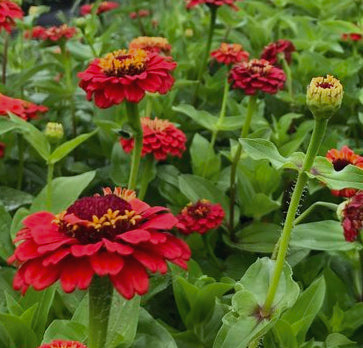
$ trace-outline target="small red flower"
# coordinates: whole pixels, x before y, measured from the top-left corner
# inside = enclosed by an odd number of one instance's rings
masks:
[[[344,33],[346,34],[342,34],[342,40],[347,41],[352,41],[356,42],[362,40],[363,36],[362,34],[358,33]]]
[[[51,342],[52,343],[42,345],[39,347],[37,348],[87,348],[86,346],[79,342],[73,341],[55,340]]]
[[[211,56],[218,62],[222,64],[229,65],[238,63],[243,61],[247,62],[249,58],[249,53],[243,50],[243,49],[242,45],[236,44],[221,43],[220,47],[218,49],[211,52]]]
[[[236,1],[243,1],[241,0],[186,0],[188,1],[187,6],[187,8],[191,8],[198,5],[202,4],[206,4],[206,5],[218,7],[223,5],[227,5],[231,7],[235,10],[238,10],[238,8],[235,4]]]
[[[93,96],[96,105],[101,108],[107,108],[120,103],[126,99],[127,101],[137,103],[144,97],[146,91],[154,93],[166,94],[172,87],[174,83],[174,78],[169,73],[176,68],[176,64],[171,58],[161,56],[155,53],[139,49],[131,50],[119,50],[108,54],[103,58],[94,60],[85,71],[78,74],[81,80],[79,85],[87,92],[87,99],[91,101]]]
[[[142,9],[137,12],[131,12],[129,15],[129,16],[131,19],[135,19],[144,17],[148,17],[150,15],[150,11],[148,10]]]
[[[13,98],[0,94],[0,115],[7,116],[9,112],[14,114],[26,121],[33,119],[40,115],[40,114],[48,111],[47,107],[41,105],[37,105],[30,102],[19,99]]]
[[[69,27],[65,24],[58,27],[54,26],[48,28],[37,26],[30,30],[25,32],[24,37],[34,39],[51,42],[56,42],[62,40],[67,40],[72,38],[77,33],[77,29],[74,27]]]
[[[203,234],[212,229],[216,228],[221,225],[225,215],[224,211],[220,204],[211,204],[207,199],[202,199],[193,204],[189,203],[181,212],[177,217],[178,221],[177,227],[181,233],[186,234],[190,234],[193,232]]]
[[[271,94],[276,94],[279,90],[283,88],[286,78],[285,74],[283,70],[270,64],[268,61],[261,59],[254,59],[248,62],[242,62],[237,64],[231,69],[229,79],[232,84],[233,88],[243,89],[246,95],[253,95],[260,91]]]
[[[103,1],[105,2],[101,2],[96,12],[97,15],[113,10],[119,7],[119,5],[117,2],[109,1]],[[80,14],[83,16],[90,14],[91,14],[93,6],[92,4],[87,4],[80,7]]]
[[[15,3],[11,1],[5,0],[1,0],[0,3],[0,31],[3,29],[10,33],[12,29],[15,25],[15,19],[22,19],[23,17],[23,12],[21,8]]]
[[[163,207],[152,207],[136,198],[133,191],[116,188],[113,193],[108,187],[102,196],[98,195],[79,199],[64,212],[56,215],[44,211],[32,214],[24,220],[24,228],[18,232],[15,242],[21,242],[7,262],[16,264],[18,269],[13,281],[14,289],[19,290],[24,294],[31,285],[36,290],[43,290],[59,280],[64,291],[68,293],[78,289],[85,290],[90,286],[93,276],[108,276],[118,292],[127,299],[131,299],[135,294],[143,295],[148,291],[149,281],[148,271],[167,273],[167,260],[185,269],[191,255],[188,245],[168,232],[176,225],[177,219]]]
[[[332,149],[328,151],[326,157],[333,165],[336,171],[340,171],[344,169],[347,165],[351,164],[363,169],[363,157],[356,154],[347,146],[344,146],[340,149],[342,150]],[[347,197],[352,197],[358,190],[350,188],[346,188],[341,190],[331,190],[332,194],[336,196]]]
[[[363,191],[359,191],[348,201],[343,210],[343,216],[342,227],[343,225],[345,239],[350,242],[352,242],[356,240],[359,234],[363,227]]]
[[[129,45],[129,49],[143,49],[147,51],[159,54],[162,53],[166,55],[169,55],[172,47],[171,46],[166,38],[160,37],[153,37],[141,36],[143,37],[139,37],[132,40]]]
[[[2,142],[0,142],[0,158],[3,158],[5,156],[5,152],[6,144]]]
[[[185,144],[187,139],[184,133],[167,120],[153,119],[146,117],[141,119],[141,122],[143,130],[143,140],[142,157],[148,154],[152,154],[156,160],[164,160],[167,158],[168,154],[174,156],[181,157],[186,148]],[[126,153],[131,152],[134,146],[134,139],[127,139],[121,138],[120,143]]]
[[[286,60],[288,64],[291,64],[292,56],[292,51],[293,53],[296,49],[292,42],[288,40],[283,40],[281,39],[266,46],[263,51],[260,59],[264,59],[270,62],[270,64],[274,65],[279,62],[278,61],[278,54],[283,53]]]

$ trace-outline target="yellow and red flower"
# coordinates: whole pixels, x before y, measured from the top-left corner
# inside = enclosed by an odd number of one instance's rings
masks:
[[[52,341],[52,342],[48,344],[44,344],[37,348],[87,348],[86,346],[79,342],[75,341],[56,340],[55,340]]]
[[[78,30],[74,27],[70,27],[65,24],[58,27],[54,26],[48,28],[40,26],[37,26],[28,31],[25,32],[25,37],[30,39],[34,39],[51,42],[57,42],[61,40],[68,40],[75,36]]]
[[[127,299],[131,299],[135,294],[143,295],[148,291],[149,281],[148,271],[167,273],[167,260],[186,269],[191,254],[188,245],[168,232],[177,224],[177,219],[163,207],[152,207],[136,198],[133,191],[117,188],[113,192],[108,187],[102,195],[80,198],[65,211],[57,215],[42,211],[28,216],[24,221],[24,228],[18,232],[15,242],[20,242],[8,262],[17,265],[18,269],[13,282],[14,288],[25,293],[30,286],[37,290],[43,290],[59,280],[64,291],[68,293],[78,289],[84,290],[89,287],[94,275],[108,277],[118,292]]]
[[[233,88],[245,90],[244,91],[246,95],[253,95],[260,91],[270,94],[276,94],[279,90],[283,88],[286,80],[286,76],[283,70],[270,64],[269,62],[263,59],[254,59],[248,62],[241,62],[232,67],[229,77],[229,80],[232,84]]]
[[[278,63],[278,56],[279,54],[283,54],[285,59],[288,64],[290,64],[292,59],[292,54],[296,49],[292,42],[288,40],[279,39],[278,41],[271,43],[265,47],[261,55],[261,59],[264,59],[270,62],[270,64],[274,65]]]
[[[193,232],[203,234],[221,225],[225,216],[225,212],[220,204],[213,204],[209,201],[205,199],[202,199],[193,204],[194,203],[190,203],[182,209],[181,213],[177,216],[178,222],[177,227],[180,232],[184,234],[190,234]]]
[[[235,64],[245,61],[246,63],[249,59],[249,53],[243,50],[243,49],[242,45],[236,44],[221,43],[220,47],[217,49],[211,52],[211,56],[218,62],[222,64],[228,65]]]
[[[130,49],[144,49],[144,50],[160,54],[161,53],[166,54],[164,55],[169,55],[172,47],[171,46],[166,38],[160,37],[153,37],[144,36],[133,39],[130,43],[129,46]]]
[[[97,15],[113,10],[119,7],[119,5],[117,2],[109,1],[103,1],[105,2],[101,2],[96,12]],[[93,4],[87,4],[80,7],[80,14],[83,16],[90,14],[91,14],[93,6]]]
[[[359,191],[347,202],[342,212],[343,217],[342,224],[344,231],[344,236],[347,241],[352,242],[356,240],[363,228],[363,191]]]
[[[119,50],[108,54],[103,58],[98,58],[93,61],[84,72],[79,73],[80,83],[80,87],[86,91],[88,100],[92,100],[93,96],[96,105],[101,108],[108,108],[115,104],[119,104],[125,100],[136,103],[140,101],[144,96],[146,91],[154,93],[166,94],[172,87],[174,83],[174,79],[171,75],[171,71],[176,68],[176,64],[171,58],[161,56],[155,53],[146,51],[141,49],[132,49],[128,50]]]
[[[36,118],[39,115],[48,111],[48,108],[44,106],[31,103],[31,102],[19,99],[13,98],[0,94],[0,116],[7,116],[9,112],[14,114],[26,121]]]
[[[186,148],[185,144],[187,139],[184,133],[167,120],[155,119],[146,118],[141,118],[141,122],[143,130],[143,138],[142,157],[148,154],[152,154],[156,160],[165,160],[168,155],[181,157]],[[120,143],[126,153],[131,152],[134,146],[134,139],[129,139],[121,138]]]
[[[23,12],[21,8],[15,3],[11,1],[5,0],[0,0],[0,31],[3,29],[10,33],[12,29],[15,25],[15,19],[22,19],[23,17]]]
[[[363,157],[356,154],[347,146],[343,146],[340,150],[332,149],[327,152],[326,157],[333,165],[336,171],[340,171],[344,169],[348,165],[353,165],[363,169]],[[358,190],[350,188],[346,188],[341,190],[331,190],[332,194],[336,196],[347,197],[352,197]]]
[[[241,0],[186,0],[188,1],[187,6],[187,8],[191,8],[198,5],[202,4],[206,4],[206,5],[218,7],[223,5],[227,5],[231,7],[235,10],[238,10],[238,8],[235,4],[235,2],[239,1],[243,1]]]

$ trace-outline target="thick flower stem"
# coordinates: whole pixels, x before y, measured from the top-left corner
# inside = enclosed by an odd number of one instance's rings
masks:
[[[47,199],[46,204],[48,212],[49,211],[51,211],[52,207],[52,183],[54,171],[54,164],[48,163],[48,167],[47,184]]]
[[[106,348],[107,332],[110,310],[112,301],[113,289],[112,285],[108,277],[101,277],[95,276],[89,289],[89,323],[88,348]]]
[[[152,154],[148,154],[150,155],[147,155],[145,160],[145,164],[143,168],[143,173],[141,183],[141,187],[138,196],[139,200],[143,200],[147,191],[149,183],[150,183],[154,161]]]
[[[242,152],[242,144],[238,143],[236,152],[232,162],[230,181],[230,202],[229,229],[232,237],[233,237],[234,215],[234,210],[236,191],[236,181],[237,169],[238,165]],[[251,121],[256,109],[257,103],[257,96],[253,95],[249,97],[249,99],[246,118],[243,127],[241,134],[241,138],[246,138],[249,132]]]
[[[5,33],[4,41],[3,54],[2,73],[2,84],[5,85],[6,83],[6,74],[8,59],[9,38],[9,33]]]
[[[141,157],[143,142],[143,132],[138,110],[138,104],[134,103],[126,102],[126,105],[128,122],[131,127],[133,131],[134,144],[134,148],[132,154],[131,170],[130,172],[128,188],[131,189],[135,189],[137,181],[138,173]]]
[[[307,152],[302,170],[299,174],[297,180],[291,199],[285,222],[280,240],[280,243],[277,256],[276,264],[263,309],[263,313],[267,318],[271,313],[272,306],[278,286],[285,262],[287,252],[291,234],[294,224],[296,215],[305,186],[308,180],[307,172],[311,169],[314,160],[320,147],[322,141],[327,128],[328,119],[315,119],[314,129]]]

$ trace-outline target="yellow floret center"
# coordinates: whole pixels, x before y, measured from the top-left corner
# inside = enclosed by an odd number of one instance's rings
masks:
[[[155,119],[143,118],[141,120],[142,125],[147,127],[152,130],[161,132],[163,131],[170,126],[171,123],[169,121],[165,120],[158,119],[156,116]]]

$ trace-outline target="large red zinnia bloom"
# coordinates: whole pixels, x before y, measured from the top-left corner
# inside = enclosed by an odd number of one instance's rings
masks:
[[[190,203],[185,207],[177,217],[178,221],[177,227],[181,233],[185,234],[189,234],[195,232],[202,234],[221,225],[225,215],[224,211],[220,204],[213,204],[207,200],[203,199],[198,201],[194,204]]]
[[[54,26],[48,28],[40,26],[37,26],[30,30],[25,32],[25,37],[28,38],[40,40],[45,41],[56,42],[62,40],[67,40],[72,38],[77,33],[77,29],[74,27],[70,27],[65,24],[58,27]]]
[[[206,5],[218,7],[223,5],[227,5],[231,7],[235,10],[238,10],[238,8],[235,4],[235,2],[239,1],[243,1],[241,0],[186,0],[188,1],[187,6],[187,8],[191,8],[198,5],[202,4],[206,4]]]
[[[119,50],[108,54],[103,58],[94,60],[85,71],[78,74],[81,80],[80,85],[87,93],[87,99],[91,100],[93,96],[96,105],[101,108],[107,108],[120,103],[126,99],[127,101],[137,103],[144,97],[146,91],[154,93],[166,94],[170,90],[174,83],[174,78],[169,73],[176,68],[176,63],[171,60],[171,58],[161,56],[155,53],[146,51],[141,49],[129,50]]]
[[[287,63],[290,64],[292,59],[292,52],[296,51],[295,47],[291,41],[287,40],[282,40],[282,39],[275,42],[271,43],[265,47],[261,55],[261,59],[264,59],[270,62],[270,64],[274,65],[279,62],[278,61],[278,54],[282,53]]]
[[[142,156],[148,154],[152,154],[156,160],[165,160],[169,154],[173,156],[181,157],[186,148],[185,144],[187,139],[184,133],[167,120],[153,119],[146,117],[141,119],[141,122],[143,130],[143,141]],[[121,138],[120,142],[125,152],[131,152],[134,146],[134,139],[127,139]]]
[[[5,0],[0,0],[0,31],[3,29],[10,33],[12,28],[15,26],[15,19],[22,19],[23,17],[23,12],[21,8],[15,3],[11,1]]]
[[[75,341],[55,340],[53,340],[51,343],[42,345],[39,347],[37,348],[87,348],[86,346],[79,342]]]
[[[232,87],[244,90],[245,94],[249,95],[253,95],[260,91],[271,94],[274,94],[283,88],[286,78],[284,71],[272,65],[268,61],[261,59],[254,59],[248,62],[242,62],[233,66],[230,72],[229,81],[232,82]]]
[[[19,99],[13,98],[0,94],[0,115],[5,116],[10,112],[27,121],[31,119],[35,118],[41,114],[47,112],[48,108],[44,106],[31,103],[31,102]]]
[[[343,225],[345,239],[350,242],[352,242],[356,240],[359,234],[363,227],[363,191],[360,191],[354,195],[347,203],[344,208],[342,212],[343,216],[342,227]]]
[[[103,1],[105,2],[101,2],[96,12],[97,15],[113,10],[119,7],[119,5],[117,2],[109,1]],[[90,14],[91,14],[93,6],[92,4],[87,4],[80,7],[80,14],[83,16]]]
[[[211,56],[218,62],[222,64],[229,65],[238,63],[243,61],[247,62],[249,58],[249,53],[243,50],[243,49],[242,45],[236,44],[221,43],[220,47],[218,49],[211,52]]]
[[[144,50],[156,53],[164,53],[165,55],[169,55],[172,47],[171,46],[166,38],[160,37],[153,37],[143,36],[134,39],[130,42],[129,47],[131,49],[144,49]]]
[[[113,192],[109,189],[104,189],[104,196],[86,197],[79,199],[61,214],[55,215],[48,212],[39,212],[31,215],[24,220],[24,228],[18,232],[15,242],[21,242],[8,261],[19,266],[13,282],[14,288],[25,293],[29,286],[33,286],[35,290],[43,290],[59,280],[64,291],[68,293],[73,291],[77,288],[83,290],[89,287],[94,275],[108,276],[118,292],[127,299],[131,299],[135,294],[143,295],[148,291],[149,280],[148,271],[167,273],[167,260],[186,269],[186,262],[190,257],[190,250],[186,243],[167,232],[177,224],[176,218],[163,207],[153,207],[135,198],[133,191],[118,189]]]
[[[344,146],[340,149],[342,150],[332,149],[328,151],[326,157],[333,165],[335,170],[339,171],[343,169],[348,165],[351,164],[363,169],[363,157],[356,154],[347,146]],[[346,188],[341,190],[331,190],[332,194],[336,196],[347,197],[352,197],[358,190],[350,188]]]

